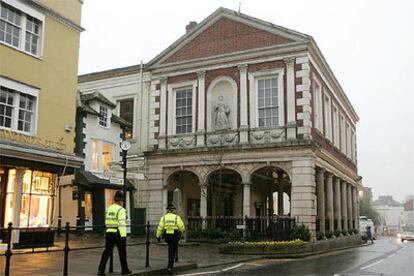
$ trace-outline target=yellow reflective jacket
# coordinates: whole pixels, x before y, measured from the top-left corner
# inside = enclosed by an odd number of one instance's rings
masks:
[[[168,212],[161,218],[158,226],[156,234],[156,238],[161,238],[164,234],[174,234],[174,230],[177,230],[184,234],[185,228],[185,227],[181,217],[175,214]]]
[[[111,204],[113,205],[109,206],[106,212],[105,223],[107,228],[106,232],[109,233],[115,233],[119,231],[121,237],[125,237],[127,236],[126,229],[126,210],[121,206],[117,204]]]

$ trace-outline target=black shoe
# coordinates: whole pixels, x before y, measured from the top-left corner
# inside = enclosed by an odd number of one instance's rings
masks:
[[[130,270],[126,271],[125,271],[120,274],[124,275],[128,275],[132,274],[132,271]]]
[[[103,272],[99,272],[98,270],[97,275],[103,276],[101,275],[105,275],[105,273]]]

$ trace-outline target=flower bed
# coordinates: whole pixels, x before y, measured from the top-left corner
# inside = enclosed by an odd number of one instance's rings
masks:
[[[300,253],[304,253],[305,249],[309,243],[308,243],[298,239],[290,241],[271,241],[249,242],[230,242],[219,247],[220,253],[233,254],[249,254],[268,255],[289,254]]]

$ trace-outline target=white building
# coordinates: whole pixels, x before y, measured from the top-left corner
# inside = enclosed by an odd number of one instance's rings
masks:
[[[395,235],[399,233],[403,230],[404,220],[403,213],[404,215],[404,207],[397,201],[393,200],[392,196],[379,196],[379,198],[373,203],[373,207],[376,209],[380,216],[380,233],[384,235]]]

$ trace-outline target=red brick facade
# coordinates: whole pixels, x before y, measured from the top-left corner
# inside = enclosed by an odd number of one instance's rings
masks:
[[[221,18],[190,42],[166,59],[164,63],[169,63],[187,60],[191,60],[246,50],[265,47],[275,45],[288,43],[293,41],[286,38],[231,20],[227,18]]]

